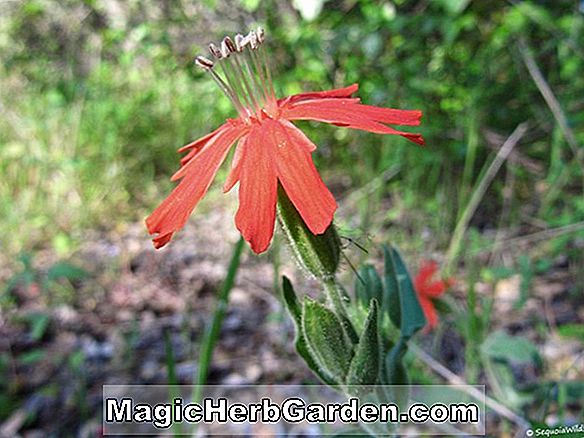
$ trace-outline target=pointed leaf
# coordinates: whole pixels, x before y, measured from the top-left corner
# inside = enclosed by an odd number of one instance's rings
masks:
[[[378,379],[380,362],[380,345],[378,333],[378,303],[376,299],[371,299],[369,311],[366,322],[350,366],[346,381],[347,386],[358,385],[375,385]]]
[[[338,384],[331,376],[327,374],[325,370],[320,368],[308,350],[307,344],[302,332],[302,309],[291,283],[288,278],[284,276],[282,279],[282,289],[285,305],[294,322],[296,338],[295,339],[295,347],[298,353],[304,360],[309,368],[325,383],[331,386],[337,386]]]
[[[389,302],[393,308],[395,305],[395,293],[393,289],[397,284],[397,293],[399,300],[399,325],[402,336],[408,339],[426,325],[426,319],[420,304],[410,276],[404,263],[398,251],[393,247],[390,248],[384,247],[385,263],[386,287],[391,295]]]
[[[388,312],[390,318],[395,327],[400,328],[401,324],[401,309],[399,287],[397,279],[397,273],[388,247],[384,245],[383,247],[384,257],[384,291],[383,310]]]
[[[334,313],[323,305],[309,298],[304,299],[302,311],[302,330],[310,353],[320,368],[324,370],[330,375],[334,376],[335,381],[344,381],[348,371],[352,355],[352,346],[347,343],[342,326],[337,317]]]
[[[375,269],[372,265],[364,264],[359,271],[355,283],[355,294],[358,299],[362,301],[365,305],[369,305],[371,299],[375,298],[382,307],[383,305],[383,286],[380,278]]]
[[[293,286],[289,279],[285,275],[282,278],[282,287],[284,302],[297,327],[299,327],[301,323],[302,309],[300,304],[294,291]]]
[[[403,336],[398,342],[388,353],[385,360],[385,368],[387,381],[389,385],[405,385],[409,384],[409,380],[406,369],[403,363],[403,359],[407,350],[407,344]]]

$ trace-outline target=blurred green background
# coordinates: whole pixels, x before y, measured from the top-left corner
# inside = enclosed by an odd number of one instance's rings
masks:
[[[421,148],[395,136],[383,136],[305,122],[299,124],[319,148],[313,156],[324,179],[339,201],[338,222],[344,235],[367,247],[392,240],[410,256],[434,256],[460,280],[457,314],[431,344],[432,352],[469,382],[499,385],[498,399],[518,410],[532,402],[539,414],[527,417],[548,424],[551,399],[558,402],[559,421],[584,391],[582,384],[561,386],[558,382],[583,376],[574,366],[582,361],[584,263],[584,3],[573,0],[478,1],[468,0],[282,0],[126,1],[118,0],[52,1],[46,0],[0,1],[0,281],[0,338],[12,339],[1,347],[0,421],[11,417],[33,391],[20,380],[47,355],[46,333],[56,314],[46,309],[66,303],[89,318],[115,288],[107,289],[140,263],[122,257],[79,288],[88,273],[75,267],[77,251],[89,240],[127,232],[129,226],[139,224],[138,242],[150,240],[141,222],[173,188],[169,179],[179,165],[177,148],[210,131],[236,113],[213,82],[191,62],[209,43],[259,25],[266,29],[268,51],[277,93],[281,96],[360,83],[359,96],[368,104],[424,111],[423,124],[414,130],[425,135],[427,147]],[[87,401],[87,349],[73,348],[61,365],[76,384],[72,405],[84,406],[86,419],[95,405]],[[497,154],[512,132],[521,133],[508,158],[497,163]],[[50,296],[23,317],[18,307],[38,298],[38,287]],[[555,340],[578,340],[561,363]],[[120,325],[128,347],[124,361],[132,357],[134,328]],[[197,210],[201,216],[212,210],[219,197],[211,194]],[[413,368],[415,382],[436,383],[420,366]],[[533,383],[529,397],[511,389],[517,381]],[[527,351],[518,361],[532,371],[517,374],[515,348]],[[496,300],[510,293],[512,306],[499,313]],[[29,342],[14,350],[18,330],[25,332]],[[369,256],[350,246],[354,264]],[[149,285],[129,283],[128,289],[142,292]],[[78,429],[66,423],[56,432]],[[547,351],[543,367],[537,350]],[[42,268],[34,264],[40,252]]]

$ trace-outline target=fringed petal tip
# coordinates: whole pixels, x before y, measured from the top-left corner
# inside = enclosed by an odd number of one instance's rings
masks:
[[[425,146],[425,141],[424,137],[420,134],[415,134],[403,133],[405,134],[400,134],[404,137],[413,142],[422,146]]]
[[[148,232],[152,236],[152,242],[155,249],[159,249],[166,245],[172,239],[173,235],[176,230],[171,231],[163,230],[159,221],[156,221],[156,218],[151,215],[144,221]]]
[[[284,118],[290,120],[313,120],[350,128],[381,134],[388,134],[399,135],[419,145],[424,145],[425,141],[421,134],[400,131],[386,125],[418,126],[421,122],[422,112],[418,110],[402,110],[390,108],[385,108],[362,104],[359,99],[335,96],[334,98],[320,96],[317,98],[313,97],[290,100],[281,105],[281,113]]]
[[[152,236],[152,242],[155,249],[159,249],[166,245],[172,238],[174,231],[170,232],[161,232],[160,224],[153,221],[152,215],[144,220],[148,233]]]
[[[167,234],[158,236],[152,239],[155,249],[160,249],[163,247],[171,240],[174,233],[169,233]]]

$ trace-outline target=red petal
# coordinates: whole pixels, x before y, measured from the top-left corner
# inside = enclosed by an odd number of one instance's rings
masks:
[[[323,182],[312,161],[311,153],[315,148],[314,144],[299,130],[290,123],[269,120],[263,123],[270,131],[274,146],[274,151],[276,155],[276,165],[278,177],[286,193],[313,234],[320,234],[324,232],[332,221],[337,205],[333,196]]]
[[[430,329],[434,328],[438,322],[438,315],[434,306],[431,300],[427,299],[420,299],[420,304],[427,320],[427,328]]]
[[[422,115],[422,112],[418,110],[404,110],[372,106],[373,105],[358,104],[358,110],[360,114],[382,123],[388,124],[401,125],[416,126],[420,124]]]
[[[281,99],[277,102],[282,104],[286,103],[289,104],[301,101],[308,100],[326,98],[345,98],[349,97],[353,94],[358,91],[358,84],[353,84],[347,87],[337,89],[333,89],[319,92],[311,92],[301,93],[294,95],[288,97],[284,99]]]
[[[241,160],[242,154],[246,144],[247,136],[244,136],[239,142],[235,150],[234,155],[232,159],[231,169],[225,182],[223,188],[224,193],[225,193],[231,190],[235,184],[239,181],[241,172]]]
[[[446,283],[443,281],[434,281],[436,282],[427,283],[423,288],[421,292],[424,295],[430,298],[436,298],[443,294],[446,289]]]
[[[414,286],[417,291],[420,291],[425,288],[428,283],[437,271],[439,267],[435,261],[423,260],[418,272],[414,280]]]
[[[254,252],[259,253],[264,252],[268,247],[272,238],[274,229],[277,197],[277,179],[272,145],[266,137],[265,124],[254,125],[245,141],[241,157],[241,162],[239,194],[239,207],[235,219],[237,227]]]
[[[178,151],[180,153],[190,150],[188,154],[181,158],[181,166],[184,166],[201,151],[203,147],[219,134],[226,129],[236,127],[242,127],[241,121],[237,119],[229,119],[226,123],[222,125],[214,131],[210,133],[205,136],[198,139],[180,148]]]
[[[184,166],[200,152],[203,147],[211,141],[221,132],[229,126],[224,124],[216,130],[197,140],[180,148],[177,152],[181,153],[189,150],[190,152],[181,158],[180,162],[181,166]]]
[[[159,234],[153,240],[155,247],[159,248],[168,243],[174,233],[183,227],[187,221],[189,216],[200,200],[206,193],[218,169],[225,158],[231,145],[244,133],[240,128],[229,127],[223,130],[204,146],[196,156],[185,166],[181,169],[182,173],[178,178],[183,178],[174,190],[146,220],[146,224],[150,234]]]
[[[213,136],[217,134],[218,132],[226,127],[226,125],[224,124],[212,132],[186,145],[185,145],[178,149],[178,152],[181,153],[194,148],[197,148],[206,142]]]
[[[339,98],[337,99],[325,99],[307,100],[289,104],[282,107],[282,117],[291,120],[313,120],[320,121],[381,134],[395,134],[400,135],[418,144],[424,144],[424,138],[419,134],[398,131],[384,124],[416,125],[420,123],[421,111],[389,109],[360,104],[358,99],[351,99]]]

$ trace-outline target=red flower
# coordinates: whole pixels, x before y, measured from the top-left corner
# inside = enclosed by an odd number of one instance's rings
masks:
[[[146,220],[149,234],[157,234],[153,241],[156,248],[160,248],[170,241],[173,234],[184,226],[189,216],[206,193],[221,164],[225,160],[232,145],[237,142],[230,173],[224,185],[225,193],[239,181],[239,206],[235,219],[236,226],[255,252],[260,253],[267,249],[273,236],[277,198],[277,189],[280,184],[310,230],[315,234],[322,234],[331,223],[337,204],[316,170],[311,155],[316,147],[290,120],[313,120],[381,134],[398,134],[418,144],[425,144],[422,135],[395,130],[386,124],[415,126],[420,124],[421,112],[383,108],[361,104],[360,99],[351,97],[358,89],[357,83],[345,88],[319,92],[303,93],[276,100],[262,47],[263,31],[251,32],[245,37],[238,35],[233,42],[228,36],[224,39],[220,48],[210,44],[210,50],[216,58],[214,62],[202,57],[197,58],[196,63],[211,74],[238,110],[239,118],[230,120],[211,133],[181,148],[178,152],[188,152],[181,160],[181,167],[171,179],[181,181],[168,197]],[[223,68],[224,76],[217,74],[217,64]]]
[[[419,301],[427,320],[426,330],[428,331],[434,328],[438,322],[438,316],[433,301],[435,299],[442,295],[451,284],[453,280],[432,280],[438,269],[437,263],[433,261],[423,261],[418,273],[414,279],[414,285]]]

